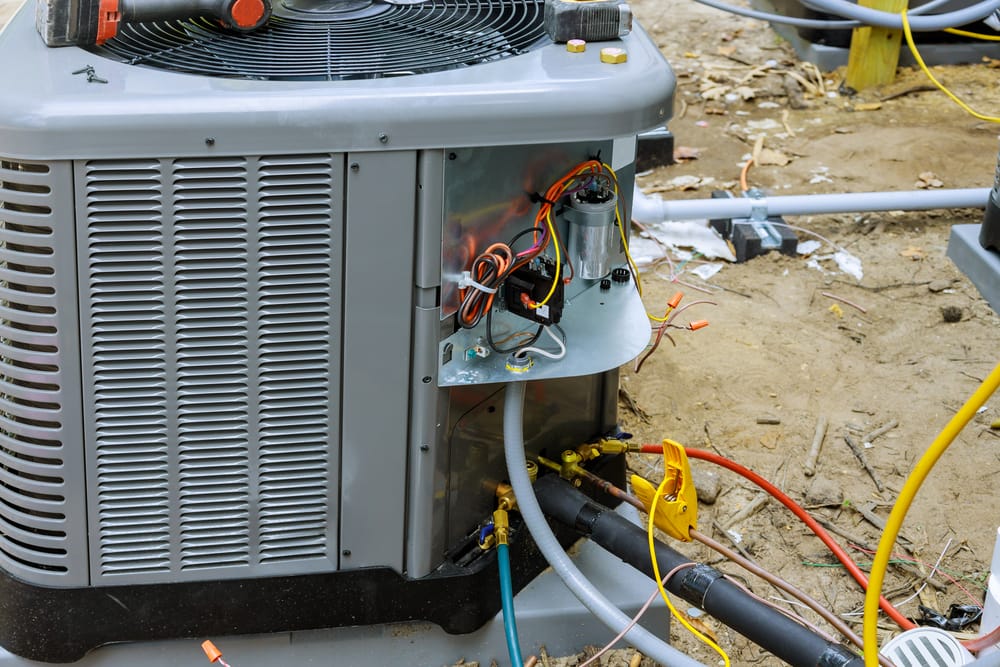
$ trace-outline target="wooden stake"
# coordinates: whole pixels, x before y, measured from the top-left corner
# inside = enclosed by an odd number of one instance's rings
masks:
[[[893,82],[898,63],[902,31],[883,28],[862,27],[853,29],[845,85],[857,91]],[[900,14],[907,5],[907,0],[860,0],[859,5],[896,14]]]

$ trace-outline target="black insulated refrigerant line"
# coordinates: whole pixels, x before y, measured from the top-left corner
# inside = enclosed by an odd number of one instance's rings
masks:
[[[702,609],[729,627],[794,667],[864,667],[863,659],[844,646],[827,640],[773,608],[754,598],[736,584],[724,578],[723,573],[707,565],[697,564],[679,571],[666,585],[669,591]],[[547,516],[576,530],[653,579],[646,531],[619,514],[593,501],[556,475],[548,475],[539,479],[534,486],[540,506]],[[666,572],[692,561],[663,543],[656,541],[656,551],[661,571]]]

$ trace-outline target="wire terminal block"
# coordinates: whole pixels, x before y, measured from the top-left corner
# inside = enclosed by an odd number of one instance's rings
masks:
[[[690,530],[697,529],[697,492],[692,480],[689,462],[684,447],[675,441],[667,439],[662,442],[664,457],[664,478],[666,482],[663,496],[657,502],[654,522],[657,527],[672,537],[684,541],[691,541]],[[657,486],[634,474],[631,478],[631,484],[636,495],[647,508],[651,507]]]

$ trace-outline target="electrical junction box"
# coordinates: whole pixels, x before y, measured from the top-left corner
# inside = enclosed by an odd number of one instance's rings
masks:
[[[528,456],[558,453],[616,429],[618,367],[640,354],[649,339],[649,322],[632,285],[600,291],[597,279],[566,284],[561,319],[567,352],[559,359],[539,358],[527,373],[514,377],[499,355],[465,357],[485,329],[458,327],[459,281],[478,252],[533,227],[536,209],[525,192],[543,192],[569,169],[596,155],[617,171],[623,197],[633,191],[636,133],[667,122],[676,81],[656,46],[638,26],[620,40],[628,62],[602,67],[597,49],[571,54],[545,34],[541,0],[470,6],[443,1],[341,4],[322,0],[283,0],[260,31],[236,35],[210,17],[120,24],[117,36],[100,46],[48,48],[36,30],[30,1],[0,34],[0,61],[19,63],[0,72],[0,262],[5,281],[0,306],[0,408],[4,415],[0,452],[0,666],[84,660],[117,666],[127,654],[105,644],[253,633],[289,644],[292,632],[422,621],[456,634],[473,632],[496,614],[500,600],[482,592],[495,575],[494,553],[479,551],[475,535],[496,506],[495,488],[506,477],[501,418],[505,382],[527,380],[526,427]],[[514,530],[511,547],[518,589],[546,567],[523,531]],[[520,336],[538,325],[493,305],[497,336]],[[174,665],[190,660],[190,641],[156,643],[156,657]],[[556,212],[553,223],[565,239],[568,222]],[[611,265],[626,263],[617,247]]]

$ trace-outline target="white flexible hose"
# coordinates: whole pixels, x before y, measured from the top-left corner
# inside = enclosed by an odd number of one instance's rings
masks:
[[[523,438],[523,409],[525,390],[525,382],[511,382],[506,387],[503,420],[504,446],[509,478],[514,491],[520,513],[539,550],[568,588],[592,613],[615,633],[620,632],[632,620],[608,600],[579,570],[567,555],[550,529],[537,501],[527,472]],[[706,667],[705,665],[689,657],[658,638],[637,624],[625,635],[625,639],[641,652],[665,667]]]

